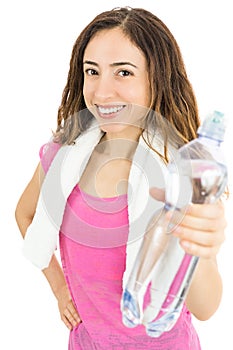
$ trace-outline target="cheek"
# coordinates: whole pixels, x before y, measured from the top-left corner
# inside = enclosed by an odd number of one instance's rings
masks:
[[[83,89],[83,94],[86,105],[88,106],[90,103],[92,95],[92,91],[89,85],[84,82]]]
[[[142,102],[144,103],[142,103],[145,107],[149,107],[151,103],[151,97],[152,93],[149,85],[147,84],[145,84],[146,88],[142,89],[141,90],[141,94]]]
[[[141,101],[143,106],[148,107],[151,105],[151,101],[152,93],[150,82],[148,78],[149,77],[144,77],[144,78],[140,85],[139,90],[140,88],[139,94],[141,97]]]
[[[134,104],[146,107],[149,107],[150,105],[151,96],[151,92],[147,84],[144,83],[146,82],[142,82],[140,83],[138,82],[132,86],[128,89],[126,91],[127,96],[129,101],[133,102]]]
[[[144,119],[148,112],[148,107],[144,105],[140,104],[141,105],[132,105],[131,108],[130,112],[128,116],[128,121],[129,121],[133,124],[141,127]]]

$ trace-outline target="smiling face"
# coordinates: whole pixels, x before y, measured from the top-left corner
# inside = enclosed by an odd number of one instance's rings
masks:
[[[108,30],[102,30],[93,37],[88,44],[85,51],[83,61],[84,79],[83,94],[87,108],[90,110],[97,120],[102,130],[110,134],[120,134],[129,135],[136,132],[142,125],[142,119],[148,110],[150,103],[150,84],[149,84],[146,60],[143,54],[123,33],[119,28],[115,28]]]

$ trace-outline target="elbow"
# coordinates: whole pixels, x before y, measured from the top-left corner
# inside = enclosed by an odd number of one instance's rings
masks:
[[[206,321],[210,319],[215,313],[218,310],[216,309],[217,310],[205,311],[198,313],[193,313],[194,317],[199,321]]]
[[[24,235],[21,228],[22,226],[22,221],[23,221],[20,208],[19,204],[17,204],[15,211],[15,219],[20,232],[23,237],[24,237]]]
[[[220,305],[221,301],[221,297],[222,293],[219,292],[218,294],[211,302],[207,303],[200,302],[196,307],[189,311],[191,311],[191,312],[197,320],[202,321],[206,321],[210,319],[217,311]]]

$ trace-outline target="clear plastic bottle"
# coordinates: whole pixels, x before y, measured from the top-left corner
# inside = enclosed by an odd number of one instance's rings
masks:
[[[215,111],[207,116],[198,130],[198,137],[180,148],[175,159],[168,164],[168,174],[165,191],[166,200],[163,212],[147,232],[144,238],[122,296],[121,305],[123,323],[128,327],[134,327],[140,324],[144,324],[147,334],[153,337],[158,337],[164,332],[172,329],[179,317],[199,258],[185,253],[180,246],[177,238],[169,234],[174,226],[174,221],[178,224],[185,214],[187,206],[191,203],[214,203],[223,193],[227,184],[227,170],[221,146],[224,139],[225,129],[225,117],[221,112]],[[166,212],[173,210],[175,220],[172,220],[173,224],[168,224],[165,218]],[[145,306],[144,299],[147,289],[150,289],[150,301]]]

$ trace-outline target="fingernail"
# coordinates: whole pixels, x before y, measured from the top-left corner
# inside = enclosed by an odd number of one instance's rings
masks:
[[[181,241],[181,245],[185,248],[189,248],[188,249],[192,246],[191,245],[188,241]]]

